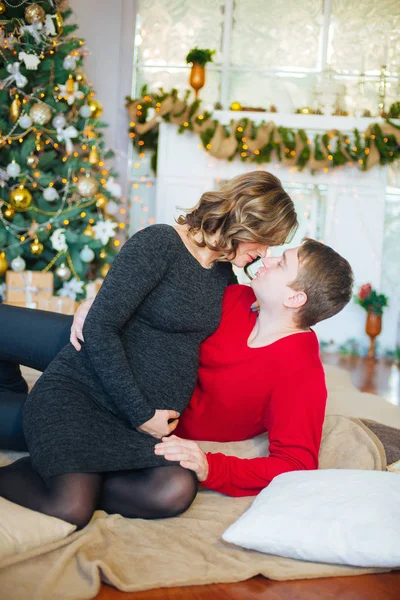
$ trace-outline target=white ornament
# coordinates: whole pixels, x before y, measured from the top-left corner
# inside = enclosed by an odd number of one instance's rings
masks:
[[[112,200],[111,200],[107,203],[107,207],[106,211],[109,215],[114,216],[118,213],[119,209],[119,205],[115,202]]]
[[[16,272],[22,272],[25,270],[26,266],[25,260],[20,256],[18,256],[11,261],[11,269]]]
[[[71,126],[70,126],[65,129],[57,129],[57,137],[58,141],[63,142],[65,143],[67,152],[72,152],[73,148],[73,145],[71,140],[72,138],[76,138],[78,136],[78,132],[75,127]]]
[[[52,202],[59,198],[59,195],[57,191],[54,187],[48,186],[43,192],[43,196],[46,201],[51,202]]]
[[[65,230],[64,228],[60,228],[55,230],[50,238],[50,240],[52,244],[53,249],[57,251],[58,252],[66,250],[68,250],[68,248],[65,236]]]
[[[41,34],[42,36],[44,34],[43,29],[43,24],[40,22],[36,22],[30,25],[24,25],[20,27],[20,33],[23,35],[28,34],[32,35],[37,43],[40,43],[41,39]]]
[[[58,278],[63,281],[67,281],[69,280],[71,276],[71,272],[69,268],[64,264],[66,263],[62,263],[61,265],[56,268],[55,273]]]
[[[80,255],[79,255],[82,261],[86,263],[90,263],[95,258],[95,254],[93,250],[87,245],[86,244],[82,250],[81,249]]]
[[[84,97],[84,93],[79,90],[79,84],[78,82],[74,82],[74,91],[71,93],[67,92],[66,88],[66,84],[58,84],[58,86],[60,90],[60,95],[67,101],[68,105],[72,105],[75,101],[77,99],[81,99]]]
[[[3,301],[7,300],[6,299],[6,285],[7,284],[4,283],[0,284],[0,299]]]
[[[89,118],[91,115],[92,114],[91,109],[88,105],[83,105],[80,109],[80,115],[85,118]]]
[[[83,294],[84,290],[84,281],[79,281],[74,277],[69,281],[64,283],[63,287],[59,291],[59,295],[65,297],[69,297],[75,300],[78,294]]]
[[[109,219],[104,220],[99,220],[93,227],[93,231],[95,232],[94,239],[96,240],[100,240],[104,246],[108,243],[109,239],[115,235],[115,230],[118,226],[116,222]]]
[[[52,123],[56,130],[57,129],[62,129],[66,124],[66,120],[63,114],[61,113],[59,113],[53,118]]]
[[[78,57],[69,55],[67,55],[64,59],[63,64],[63,68],[66,70],[71,70],[76,68],[76,62],[78,59]]]
[[[22,114],[24,115],[21,115],[18,121],[18,125],[19,124],[21,128],[26,129],[30,128],[32,124],[32,120],[30,116],[26,114]]]
[[[37,70],[38,66],[40,63],[40,58],[35,54],[29,54],[25,52],[20,52],[18,56],[19,60],[24,61],[25,65],[28,70]]]
[[[28,79],[23,75],[19,71],[20,66],[21,62],[8,63],[6,70],[10,73],[10,76],[6,78],[2,81],[2,88],[3,88],[14,82],[18,88],[23,88],[28,83]]]
[[[55,36],[57,33],[53,19],[52,15],[48,14],[46,15],[45,24],[45,30],[47,35],[50,36]]]
[[[121,198],[122,192],[121,186],[117,183],[113,177],[110,177],[106,183],[105,188],[114,198]]]
[[[21,170],[21,168],[19,164],[14,160],[12,162],[8,164],[7,168],[7,172],[10,177],[16,177],[20,174]]]

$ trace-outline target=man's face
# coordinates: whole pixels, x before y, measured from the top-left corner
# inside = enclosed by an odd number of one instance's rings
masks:
[[[260,302],[273,306],[284,304],[287,299],[294,293],[289,286],[296,279],[298,272],[298,248],[293,249],[286,250],[281,257],[267,257],[262,259],[262,265],[256,273],[254,278],[251,283],[254,292]]]

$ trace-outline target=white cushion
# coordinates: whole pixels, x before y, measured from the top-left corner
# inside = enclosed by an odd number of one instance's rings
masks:
[[[15,554],[26,552],[35,548],[64,538],[75,530],[77,527],[58,518],[51,517],[15,504],[0,497],[0,563],[5,559]]]
[[[400,474],[386,472],[333,469],[327,470],[289,472],[277,477],[258,495],[249,509],[225,531],[222,537],[227,542],[260,552],[309,561],[365,567],[400,567]]]

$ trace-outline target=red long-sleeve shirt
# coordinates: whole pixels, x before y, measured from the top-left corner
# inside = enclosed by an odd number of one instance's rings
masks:
[[[288,471],[318,468],[318,457],[327,396],[324,373],[319,354],[319,343],[313,331],[290,335],[264,347],[251,349],[246,343],[258,316],[250,310],[255,298],[252,288],[241,285],[230,285],[225,292],[220,326],[216,332],[202,343],[197,384],[189,406],[182,415],[175,434],[185,439],[226,442],[249,439],[267,431],[269,438],[269,457],[242,459],[218,453],[207,453],[209,475],[203,486],[231,496],[257,495],[275,476]]]

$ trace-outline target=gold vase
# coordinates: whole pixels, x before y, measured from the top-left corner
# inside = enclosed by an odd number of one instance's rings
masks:
[[[382,316],[378,314],[372,312],[368,312],[367,315],[365,330],[367,334],[370,338],[370,345],[368,353],[368,358],[374,358],[375,354],[375,347],[376,337],[381,333],[382,327]]]
[[[197,100],[199,90],[204,86],[205,82],[205,67],[197,63],[193,63],[190,73],[189,83],[195,92],[195,97]]]

